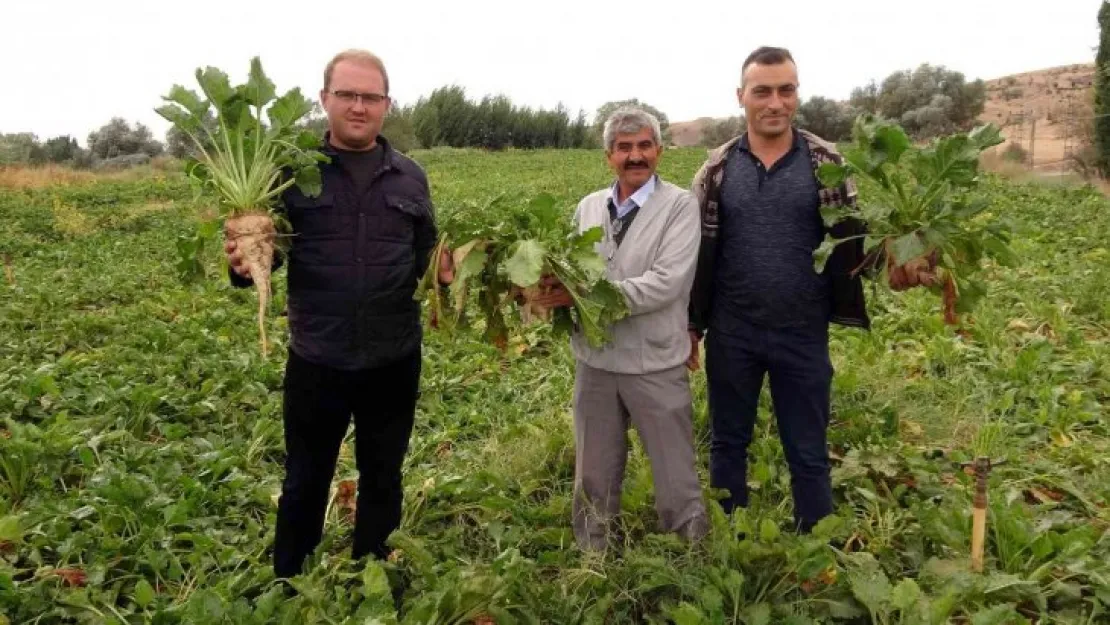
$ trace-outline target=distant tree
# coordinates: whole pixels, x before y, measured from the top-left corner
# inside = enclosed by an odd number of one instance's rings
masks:
[[[986,98],[985,83],[981,80],[968,82],[962,73],[939,66],[923,64],[913,70],[905,70],[892,73],[879,86],[872,82],[864,87],[853,89],[849,103],[861,112],[872,112],[901,123],[909,133],[919,137],[927,137],[946,132],[969,129],[983,111]]]
[[[640,101],[636,98],[624,100],[606,102],[597,109],[594,119],[594,131],[599,138],[601,138],[605,122],[611,114],[620,108],[630,106],[639,108],[655,116],[659,120],[663,143],[667,145],[670,141],[669,122],[668,117],[660,110],[649,104]]]
[[[568,127],[568,143],[570,147],[583,148],[596,148],[600,146],[600,140],[593,134],[585,112],[580,109],[575,121]]]
[[[829,141],[840,141],[850,138],[853,124],[858,111],[849,105],[819,96],[814,96],[806,101],[798,108],[796,120],[797,125],[808,130]]]
[[[11,134],[0,134],[0,165],[38,165],[48,163],[55,163],[84,168],[92,164],[89,152],[81,148],[76,139],[68,135],[57,136],[41,143],[34,133],[13,133]]]
[[[1095,168],[1103,177],[1110,176],[1110,74],[1110,14],[1110,2],[1103,1],[1098,14],[1098,21],[1100,29],[1100,42],[1096,57],[1094,88],[1094,136]]]
[[[440,136],[438,113],[436,107],[428,105],[426,98],[421,98],[416,105],[412,117],[412,121],[414,132],[420,146],[424,148],[431,148],[440,144]]]
[[[530,107],[526,107],[515,108],[511,126],[512,145],[519,148],[531,149],[538,146],[538,131],[535,112]]]
[[[849,100],[849,104],[856,109],[865,112],[874,113],[878,113],[879,86],[873,80],[863,87],[857,87],[852,90]]]
[[[175,126],[173,126],[166,132],[165,143],[167,153],[176,158],[184,158],[194,153],[196,150],[192,140],[185,133]]]
[[[565,107],[560,103],[554,110],[541,110],[536,113],[538,130],[538,141],[539,147],[568,148],[569,144],[567,131],[570,125],[570,119],[569,114]]]
[[[45,159],[50,162],[57,163],[73,163],[81,160],[83,150],[80,147],[76,139],[68,135],[54,137],[48,140],[43,145]]]
[[[742,133],[746,128],[746,117],[741,115],[728,118],[708,121],[703,127],[699,143],[703,146],[713,148],[720,146]]]
[[[464,147],[468,145],[469,122],[473,115],[472,111],[476,108],[466,99],[465,90],[460,86],[452,85],[435,89],[428,97],[425,102],[425,106],[429,106],[435,109],[438,128],[439,141],[443,144],[453,147]]]
[[[407,107],[394,104],[386,115],[380,132],[395,150],[404,153],[409,152],[415,148],[417,144],[416,134],[413,125],[413,110],[411,106]]]
[[[138,122],[133,129],[124,119],[116,117],[111,120],[99,129],[90,133],[88,137],[88,144],[90,152],[99,159],[105,159],[134,154],[145,154],[152,157],[161,154],[164,150],[162,143],[153,138],[151,131],[143,124]]]
[[[558,148],[583,147],[594,142],[588,132],[584,113],[580,112],[577,119],[572,122],[569,113],[561,103],[552,110],[516,106],[505,95],[485,96],[479,103],[468,99],[463,88],[456,86],[440,87],[426,97],[422,97],[405,113],[419,147],[429,148],[441,145],[456,147],[477,147],[496,150],[512,147],[521,148]]]
[[[957,116],[955,112],[956,104],[950,96],[942,94],[934,94],[931,100],[924,105],[905,112],[900,119],[901,125],[914,134],[921,137],[931,137],[954,132],[962,127],[954,121]]]
[[[191,156],[196,156],[199,151],[193,140],[184,132],[176,126],[171,126],[165,137],[165,151],[175,158],[185,158]],[[213,114],[209,113],[205,116],[203,124],[208,131],[213,133],[217,130],[218,122]],[[205,148],[209,147],[204,134],[200,133],[197,137]]]
[[[0,165],[25,164],[40,164],[47,161],[46,152],[34,133],[10,133],[8,134],[0,134]]]
[[[512,137],[511,133],[514,110],[513,104],[507,96],[501,95],[493,96],[487,95],[474,108],[467,141],[467,145],[496,150],[503,149],[511,144]]]

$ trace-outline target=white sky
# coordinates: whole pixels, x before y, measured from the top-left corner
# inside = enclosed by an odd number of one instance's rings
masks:
[[[472,99],[504,92],[517,104],[551,108],[562,102],[574,115],[580,107],[590,114],[605,101],[636,97],[662,110],[673,121],[737,114],[734,92],[742,59],[758,45],[788,46],[798,61],[802,94],[845,99],[853,87],[926,62],[962,71],[969,78],[987,78],[1059,65],[1093,61],[1098,40],[1097,15],[1101,0],[1059,0],[1019,9],[1013,0],[930,0],[926,3],[889,0],[648,1],[570,0],[536,3],[519,0],[333,0],[322,2],[211,0],[160,1],[156,0],[4,0],[0,58],[0,132],[34,132],[42,139],[69,133],[85,146],[87,134],[115,116],[146,123],[160,140],[169,125],[152,111],[175,82],[196,90],[194,69],[215,64],[240,82],[256,54],[280,91],[297,85],[313,98],[322,85],[322,69],[332,55],[345,47],[367,47],[385,59],[394,99],[407,104],[449,82],[463,85]]]

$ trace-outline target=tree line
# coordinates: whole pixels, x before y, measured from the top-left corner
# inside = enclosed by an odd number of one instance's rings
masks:
[[[81,168],[118,163],[132,163],[161,155],[166,151],[165,145],[154,137],[150,129],[141,122],[133,126],[124,119],[117,117],[87,136],[87,148],[81,147],[76,139],[68,134],[41,141],[32,133],[14,133],[0,134],[0,165],[24,164],[37,165],[50,163],[65,164]]]
[[[395,103],[384,122],[382,134],[400,151],[443,146],[480,149],[600,148],[602,124],[611,112],[622,105],[636,105],[658,116],[665,142],[669,142],[669,120],[661,110],[635,99],[607,102],[595,111],[591,120],[582,109],[573,115],[561,104],[551,110],[518,105],[505,95],[488,95],[476,100],[469,97],[460,85],[443,86],[409,104]],[[915,138],[925,138],[971,127],[985,105],[985,86],[982,80],[967,81],[962,73],[939,66],[924,64],[915,69],[894,72],[880,83],[874,81],[853,90],[847,103],[817,96],[805,100],[798,109],[797,124],[833,142],[849,138],[853,120],[864,111],[899,121]],[[58,163],[84,167],[117,163],[129,164],[164,154],[179,158],[188,155],[191,147],[187,139],[172,129],[161,142],[141,123],[132,125],[122,118],[115,118],[88,135],[86,149],[68,134],[41,141],[32,133],[0,134],[0,165]],[[718,146],[744,129],[743,115],[706,123],[701,136],[701,145]],[[318,108],[304,125],[321,135],[326,128],[326,116]]]
[[[428,149],[437,147],[478,148],[489,150],[551,148],[597,148],[601,146],[602,125],[611,113],[621,106],[637,106],[652,113],[659,118],[665,141],[668,119],[661,111],[636,99],[607,102],[595,111],[592,122],[581,109],[573,118],[562,104],[551,110],[516,105],[505,95],[486,96],[479,100],[469,99],[462,87],[452,85],[440,88],[410,105],[395,105],[385,119],[381,133],[396,148],[406,152],[418,148]],[[322,135],[326,127],[326,117],[318,107],[306,124]]]
[[[963,73],[938,66],[923,64],[914,69],[894,72],[880,83],[873,81],[864,86],[853,89],[847,103],[819,96],[810,97],[799,106],[796,117],[796,125],[811,131],[829,141],[842,141],[850,138],[854,120],[862,113],[871,113],[896,121],[915,139],[925,139],[971,128],[985,107],[986,87],[982,80],[967,81]],[[744,116],[707,121],[701,135],[701,144],[708,147],[719,146],[738,134],[745,126]]]

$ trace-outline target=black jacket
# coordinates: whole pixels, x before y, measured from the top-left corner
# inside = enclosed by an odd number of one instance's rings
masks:
[[[321,165],[322,194],[308,198],[294,184],[283,193],[279,210],[292,226],[288,256],[288,312],[292,350],[306,360],[348,371],[385,365],[411,353],[423,340],[419,305],[413,295],[438,238],[426,174],[418,164],[392,148],[384,137],[377,137],[384,152],[381,165],[365,193],[358,196],[353,179],[337,161],[337,152],[326,142],[322,152],[333,160]],[[252,283],[231,273],[232,283],[243,288]]]

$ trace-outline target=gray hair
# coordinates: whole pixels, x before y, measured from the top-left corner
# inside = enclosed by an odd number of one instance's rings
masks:
[[[618,134],[632,134],[640,132],[644,128],[651,127],[655,144],[662,145],[662,134],[659,121],[655,116],[641,109],[633,107],[622,107],[612,113],[605,122],[603,132],[603,141],[607,151],[612,151],[616,138]]]

